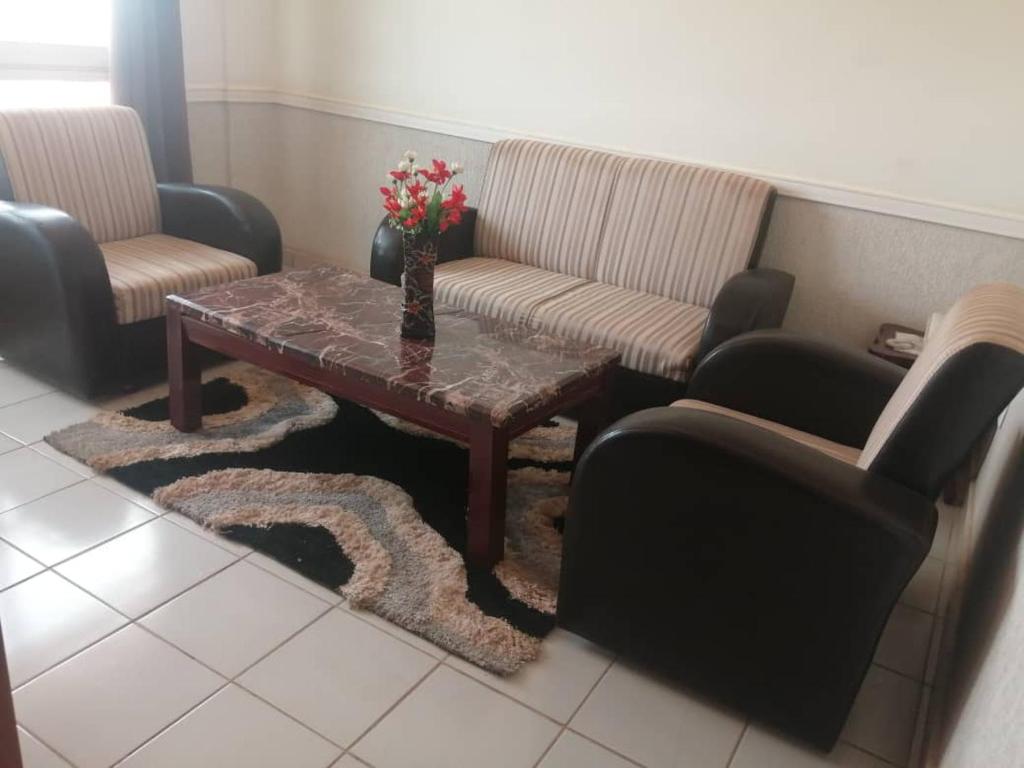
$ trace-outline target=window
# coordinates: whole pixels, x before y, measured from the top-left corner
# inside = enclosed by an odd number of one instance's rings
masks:
[[[111,21],[111,0],[0,0],[0,107],[79,106],[109,103],[109,45]]]

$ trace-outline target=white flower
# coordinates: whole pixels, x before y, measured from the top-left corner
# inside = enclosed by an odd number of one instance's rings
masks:
[[[453,162],[450,169],[453,175],[457,175],[463,173],[464,169],[463,165],[459,162]]]
[[[404,160],[398,164],[398,170],[402,172],[409,172],[411,169],[411,162]]]
[[[415,161],[417,157],[417,153],[411,150],[407,150],[403,155],[404,159],[410,162]]]

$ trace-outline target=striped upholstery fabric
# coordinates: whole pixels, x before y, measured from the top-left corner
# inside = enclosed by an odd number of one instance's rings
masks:
[[[780,436],[815,449],[840,461],[850,464],[856,464],[861,452],[856,448],[836,443],[812,434],[728,408],[698,400],[685,399],[672,403],[673,407],[679,407],[719,414],[772,432]]]
[[[195,242],[161,234],[156,234],[126,240],[104,243],[100,246],[105,260],[113,291],[118,324],[126,324],[163,316],[165,312],[164,299],[168,294],[194,290],[207,286],[256,276],[257,268],[255,263],[241,256]]]
[[[541,302],[558,296],[585,283],[583,279],[500,259],[473,257],[439,264],[435,273],[435,296],[438,301],[481,314],[513,322],[527,322]]]
[[[99,243],[127,239],[158,232],[160,228],[159,206],[155,178],[144,131],[137,114],[126,107],[0,111],[0,152],[4,158],[16,201],[36,203],[63,210],[79,221]]]
[[[567,275],[593,279],[600,240],[617,170],[625,161],[623,157],[585,149],[532,141],[510,140],[496,143],[491,149],[484,185],[479,200],[475,239],[475,255],[514,261]]]
[[[589,283],[540,304],[531,317],[531,324],[544,330],[618,350],[623,354],[621,364],[627,368],[680,381],[688,377],[708,313],[708,309],[600,283]]]
[[[719,170],[662,161],[630,158],[625,160],[615,184],[597,262],[596,280],[632,289],[652,293],[709,308],[726,280],[749,266],[773,187],[761,180]]]
[[[898,430],[901,422],[931,379],[953,356],[973,345],[985,343],[1000,345],[1024,354],[1024,288],[1009,284],[990,284],[976,287],[955,303],[953,307],[940,321],[927,340],[920,356],[914,363],[880,416],[866,443],[858,463],[861,468],[869,468],[887,442]]]

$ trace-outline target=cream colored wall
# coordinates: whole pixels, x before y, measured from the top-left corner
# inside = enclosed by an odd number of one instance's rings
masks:
[[[661,81],[663,97],[644,101],[668,122],[651,127],[632,90],[615,89],[616,77],[582,79],[578,87],[595,103],[582,109],[559,85],[561,68],[580,66],[569,42],[553,45],[549,26],[538,22],[527,35],[515,25],[523,22],[531,3],[501,5],[514,19],[489,36],[490,54],[484,57],[465,33],[455,42],[473,73],[442,77],[422,89],[429,101],[407,103],[405,86],[391,81],[406,69],[387,60],[381,37],[385,32],[377,7],[392,20],[386,34],[397,34],[395,1],[356,4],[341,0],[182,0],[187,81],[211,102],[191,104],[193,150],[198,178],[242,187],[267,202],[281,221],[287,246],[301,260],[328,260],[367,271],[370,239],[380,216],[376,191],[383,174],[405,148],[462,161],[468,169],[465,182],[472,201],[479,187],[489,142],[393,124],[385,111],[373,121],[266,102],[286,92],[329,95],[334,99],[356,99],[364,86],[388,97],[383,106],[436,113],[441,104],[458,121],[473,109],[512,105],[499,116],[510,128],[530,129],[525,121],[540,114],[573,129],[572,137],[593,143],[627,143],[634,151],[665,151],[727,165],[759,161],[782,145],[766,138],[788,121],[785,162],[772,163],[771,171],[792,176],[829,154],[827,180],[866,185],[846,172],[877,173],[885,156],[887,193],[936,195],[944,183],[934,175],[954,168],[973,196],[989,175],[1021,196],[1016,164],[1024,159],[1015,146],[992,173],[992,151],[1003,142],[1003,127],[1024,122],[1012,114],[1024,101],[989,110],[990,88],[1011,92],[1002,75],[962,91],[958,101],[926,79],[912,89],[907,78],[920,70],[909,53],[901,54],[890,29],[869,36],[860,17],[879,19],[881,4],[814,3],[817,11],[774,8],[771,25],[754,28],[760,11],[752,9],[737,34],[774,40],[791,53],[767,52],[760,41],[737,57],[735,48],[692,43],[687,26],[671,49],[651,43],[647,77],[636,77],[640,92]],[[882,321],[919,325],[972,284],[996,278],[1024,284],[1024,240],[783,196],[776,207],[762,263],[794,272],[798,283],[786,325],[863,345]],[[679,61],[717,62],[722,57],[779,62],[829,73],[778,71],[736,63],[731,85],[718,80],[681,115],[681,91],[666,84],[664,69],[669,52]],[[517,62],[539,79],[531,95],[513,77],[483,89],[472,78],[494,66],[511,66],[501,52],[517,37],[525,50],[545,45],[549,70],[539,74],[537,62]],[[979,19],[964,20],[964,40],[955,46],[945,33],[960,12],[949,2],[918,16],[940,30],[954,57],[982,32]],[[438,7],[446,34],[458,36],[463,22],[495,13],[493,3],[461,3],[458,15],[443,1]],[[969,117],[961,107],[977,97],[976,112],[997,125],[971,128],[969,146],[936,137]],[[930,63],[937,54],[908,20],[916,0],[893,12],[908,35],[904,42]],[[748,77],[776,96],[750,95],[757,107],[748,114],[707,111],[714,106],[736,110],[736,93]],[[613,22],[615,12],[592,2],[573,30],[574,38]],[[928,102],[928,110],[915,109],[913,131],[904,124],[909,116],[879,72],[902,83],[906,103]],[[697,13],[705,29],[721,30],[725,13],[737,11],[737,0]],[[622,46],[601,49],[599,35],[587,38],[594,50],[631,51],[639,21],[624,20]],[[1001,31],[972,70],[976,74],[1006,57]],[[1009,19],[1021,5],[984,0],[990,12],[971,6],[979,17]],[[806,60],[798,66],[795,31],[778,32],[783,18],[807,33]],[[853,108],[871,118],[872,126],[856,138],[845,133]],[[804,99],[789,92],[789,76],[821,79],[817,90],[805,88]],[[943,65],[935,70],[949,89],[962,81]],[[831,53],[823,41],[842,34],[850,38]],[[640,0],[627,6],[637,18],[654,0]],[[606,74],[607,57],[591,57],[593,72]],[[630,106],[630,114],[613,120],[614,102]],[[871,103],[870,84],[882,85],[885,98]],[[822,32],[827,7],[838,27]],[[721,153],[726,145],[751,154],[746,158]],[[694,104],[702,105],[700,126],[691,125]],[[615,136],[599,142],[595,131],[608,129]],[[549,13],[563,14],[562,4],[544,4]],[[691,81],[676,71],[679,89]],[[224,103],[229,97],[258,103]],[[679,21],[668,10],[660,19]],[[826,123],[816,109],[833,115]],[[693,130],[720,135],[701,138]]]

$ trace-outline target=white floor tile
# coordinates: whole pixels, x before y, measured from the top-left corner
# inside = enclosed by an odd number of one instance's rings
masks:
[[[5,406],[54,391],[52,387],[22,372],[9,363],[0,362],[0,408]]]
[[[162,637],[223,675],[232,678],[262,657],[318,616],[330,609],[329,605],[306,592],[243,560],[202,583],[143,618],[140,622]]]
[[[163,515],[164,519],[177,525],[221,548],[233,553],[238,557],[244,557],[253,551],[250,547],[236,542],[218,534],[212,530],[204,527],[182,514],[175,512],[167,512]]]
[[[538,768],[633,768],[637,765],[570,731],[565,731],[539,765]]]
[[[138,492],[119,482],[112,477],[107,475],[98,475],[91,481],[100,485],[110,491],[152,512],[157,515],[162,515],[167,511],[161,507],[150,497]]]
[[[943,651],[944,641],[943,637],[946,623],[944,617],[938,617],[933,627],[932,636],[930,640],[929,647],[928,660],[926,666],[924,682],[930,685],[934,683],[938,667],[939,658]]]
[[[348,753],[330,767],[332,768],[368,768],[369,764],[362,761],[349,754]]]
[[[908,678],[877,666],[872,666],[863,683],[841,736],[842,740],[900,766],[906,765],[909,756],[922,685]]]
[[[335,609],[239,677],[240,684],[311,727],[337,744],[348,746],[392,706],[432,668],[436,661],[339,609]]]
[[[0,541],[0,590],[3,590],[34,575],[42,570],[44,566],[30,558],[5,542]]]
[[[937,558],[927,557],[913,578],[905,589],[900,599],[902,603],[915,608],[932,613],[936,611],[944,563]]]
[[[28,448],[21,449],[0,455],[0,512],[4,512],[68,486],[82,481],[82,477],[60,466]]]
[[[684,768],[692,765],[710,768],[724,768],[743,731],[744,720],[634,668],[616,662],[570,723],[573,729],[651,768]]]
[[[2,624],[12,687],[16,687],[123,625],[127,620],[97,600],[51,572],[44,572],[0,594],[0,620]]]
[[[514,675],[503,677],[489,673],[470,663],[452,656],[446,663],[538,710],[562,723],[567,722],[612,662],[612,655],[580,637],[556,628],[542,643],[540,657],[535,661],[527,664]]]
[[[21,443],[6,435],[0,434],[0,455],[16,449],[22,447]]]
[[[31,444],[43,439],[49,433],[92,418],[98,412],[95,407],[87,403],[60,392],[53,392],[15,404],[0,408],[0,431],[26,444]]]
[[[156,519],[56,567],[59,572],[127,615],[137,617],[177,595],[196,583],[228,565],[235,560],[233,555],[164,520]]]
[[[233,766],[256,768],[326,768],[341,753],[338,748],[238,687],[230,685],[216,694],[177,723],[119,764],[119,768],[226,768]]]
[[[357,609],[346,603],[342,603],[341,607],[356,617],[425,653],[439,660],[447,658],[449,655],[447,651],[425,639],[369,611]]]
[[[827,755],[815,749],[799,744],[756,726],[749,726],[745,732],[729,768],[888,768],[885,762],[848,744],[840,743]]]
[[[92,483],[84,482],[69,487],[0,515],[0,536],[49,567],[154,518],[151,513]]]
[[[558,734],[559,727],[551,721],[445,666],[440,666],[352,749],[353,754],[378,768],[480,768],[528,768],[534,765]]]
[[[131,752],[211,694],[225,681],[164,642],[135,626],[129,626],[26,685],[15,693],[15,708],[23,725],[80,768],[104,768]]]
[[[333,605],[339,605],[343,599],[341,594],[326,588],[271,558],[259,552],[253,552],[245,559],[250,563],[282,578],[296,586]]]
[[[875,663],[918,680],[923,680],[934,619],[934,615],[898,603],[894,608],[880,641],[875,656]]]
[[[19,744],[24,768],[72,768],[69,764],[22,729],[18,728],[18,734]]]
[[[85,464],[57,450],[44,441],[39,441],[28,447],[53,461],[57,462],[66,468],[84,477],[94,477],[96,473],[94,470]]]

